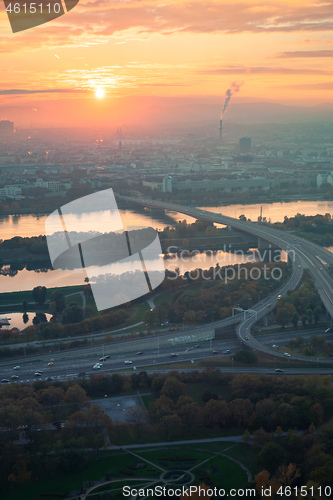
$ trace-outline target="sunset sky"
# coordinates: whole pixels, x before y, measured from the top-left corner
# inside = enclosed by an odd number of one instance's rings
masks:
[[[242,84],[239,92],[234,96],[228,113],[232,114],[232,103],[265,101],[306,106],[333,102],[333,1],[295,0],[273,0],[266,2],[251,0],[212,0],[200,1],[164,0],[80,0],[79,4],[70,12],[55,21],[13,35],[2,1],[0,19],[0,117],[21,121],[23,126],[32,119],[41,125],[68,123],[75,125],[84,124],[92,114],[95,120],[104,122],[120,113],[130,113],[141,119],[148,103],[151,108],[172,105],[189,102],[204,102],[205,98],[222,105],[226,91],[234,80]],[[104,97],[96,98],[96,89],[103,89]]]

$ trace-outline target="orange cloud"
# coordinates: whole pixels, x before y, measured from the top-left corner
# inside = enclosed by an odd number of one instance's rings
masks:
[[[308,50],[306,51],[290,51],[279,53],[274,57],[279,58],[315,58],[317,57],[322,58],[329,58],[333,57],[333,50]]]
[[[94,1],[82,2],[72,11],[64,16],[45,25],[14,36],[0,37],[0,51],[5,52],[19,50],[28,45],[30,49],[55,46],[76,46],[83,47],[107,42],[110,36],[146,37],[156,33],[167,35],[178,33],[263,33],[304,31],[309,32],[328,31],[333,29],[333,0],[319,3],[313,0],[296,1],[272,0],[267,6],[257,0],[226,1],[208,0],[204,2],[197,0],[189,1],[169,0],[157,5],[155,0],[134,0],[122,1],[96,0]],[[0,26],[6,26],[3,20]]]

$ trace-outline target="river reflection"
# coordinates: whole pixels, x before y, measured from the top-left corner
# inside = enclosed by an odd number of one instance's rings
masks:
[[[0,328],[3,330],[6,329],[17,328],[20,330],[22,330],[28,326],[33,325],[32,321],[36,313],[32,312],[27,312],[28,317],[26,322],[23,321],[23,314],[21,313],[9,313],[7,314],[1,313],[0,317],[4,318],[8,318],[9,320],[10,325],[4,325]],[[47,320],[49,321],[52,316],[51,315],[51,314],[46,313]]]
[[[35,286],[56,287],[78,285],[84,285],[84,280],[87,276],[85,272],[80,269],[76,269],[72,271],[56,270],[50,270],[42,272],[24,269],[16,272],[15,276],[7,275],[0,275],[0,292],[9,292],[33,289]],[[256,254],[251,252],[248,254],[237,254],[221,251],[216,252],[204,252],[193,255],[185,253],[179,256],[175,255],[172,258],[164,260],[166,269],[174,270],[179,268],[181,274],[196,268],[208,269],[217,265],[221,267],[234,264],[252,262],[257,260]],[[129,271],[128,264],[119,264],[119,274]],[[150,265],[154,268],[154,261],[150,261]],[[133,266],[133,271],[137,267],[134,261]],[[155,261],[158,267],[159,259]],[[141,263],[138,261],[137,265]]]
[[[291,217],[299,213],[309,215],[324,214],[328,212],[333,214],[333,201],[294,201],[296,202],[248,205],[236,205],[202,208],[236,218],[243,214],[252,220],[257,220],[262,206],[263,217],[272,222],[283,221],[285,215]],[[83,284],[87,274],[80,270],[71,271],[51,270],[43,270],[38,272],[24,269],[18,271],[15,276],[0,275],[0,292],[8,292],[32,289],[36,286],[57,287]],[[12,215],[0,217],[0,239],[7,239],[16,236],[37,236],[45,233],[45,223],[46,215]],[[171,261],[165,260],[165,267],[169,269],[179,268],[181,273],[197,268],[208,269],[218,263],[221,267],[238,263],[249,262],[247,255],[235,255],[231,253],[221,251],[208,256],[204,253],[191,258],[187,257],[186,259],[177,257]],[[136,212],[129,210],[120,210],[121,216],[126,227],[151,226],[158,229],[162,229],[167,225],[171,225],[176,221],[185,219],[189,222],[194,222],[193,218],[174,212],[163,214],[144,212]]]
[[[295,201],[293,202],[284,202],[242,205],[234,205],[214,207],[202,207],[203,209],[237,218],[243,214],[255,222],[258,218],[262,206],[262,214],[268,221],[275,222],[283,222],[284,216],[292,217],[299,213],[307,215],[305,216],[329,213],[333,214],[333,201]],[[45,235],[45,221],[47,215],[5,215],[0,216],[0,239],[7,239],[17,236],[28,237],[41,235]],[[160,230],[176,221],[185,219],[189,222],[193,222],[194,218],[174,212],[167,212],[165,215],[156,213],[144,212],[137,212],[130,210],[120,210],[121,217],[127,227],[151,226]]]

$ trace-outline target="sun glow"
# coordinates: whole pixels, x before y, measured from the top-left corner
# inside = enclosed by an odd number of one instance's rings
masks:
[[[97,88],[95,92],[95,96],[100,99],[104,97],[104,93],[105,94],[103,89],[101,88]]]

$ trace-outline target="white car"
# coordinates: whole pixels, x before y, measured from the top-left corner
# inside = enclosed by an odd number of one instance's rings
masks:
[[[14,370],[18,370],[21,368],[19,367],[21,366],[17,365],[13,367]]]
[[[96,363],[93,367],[94,370],[100,369],[102,365],[101,363]]]
[[[132,361],[131,360],[127,360],[123,363],[128,364],[132,364]]]
[[[292,356],[288,353],[287,353],[282,354],[286,357],[290,357]]]

